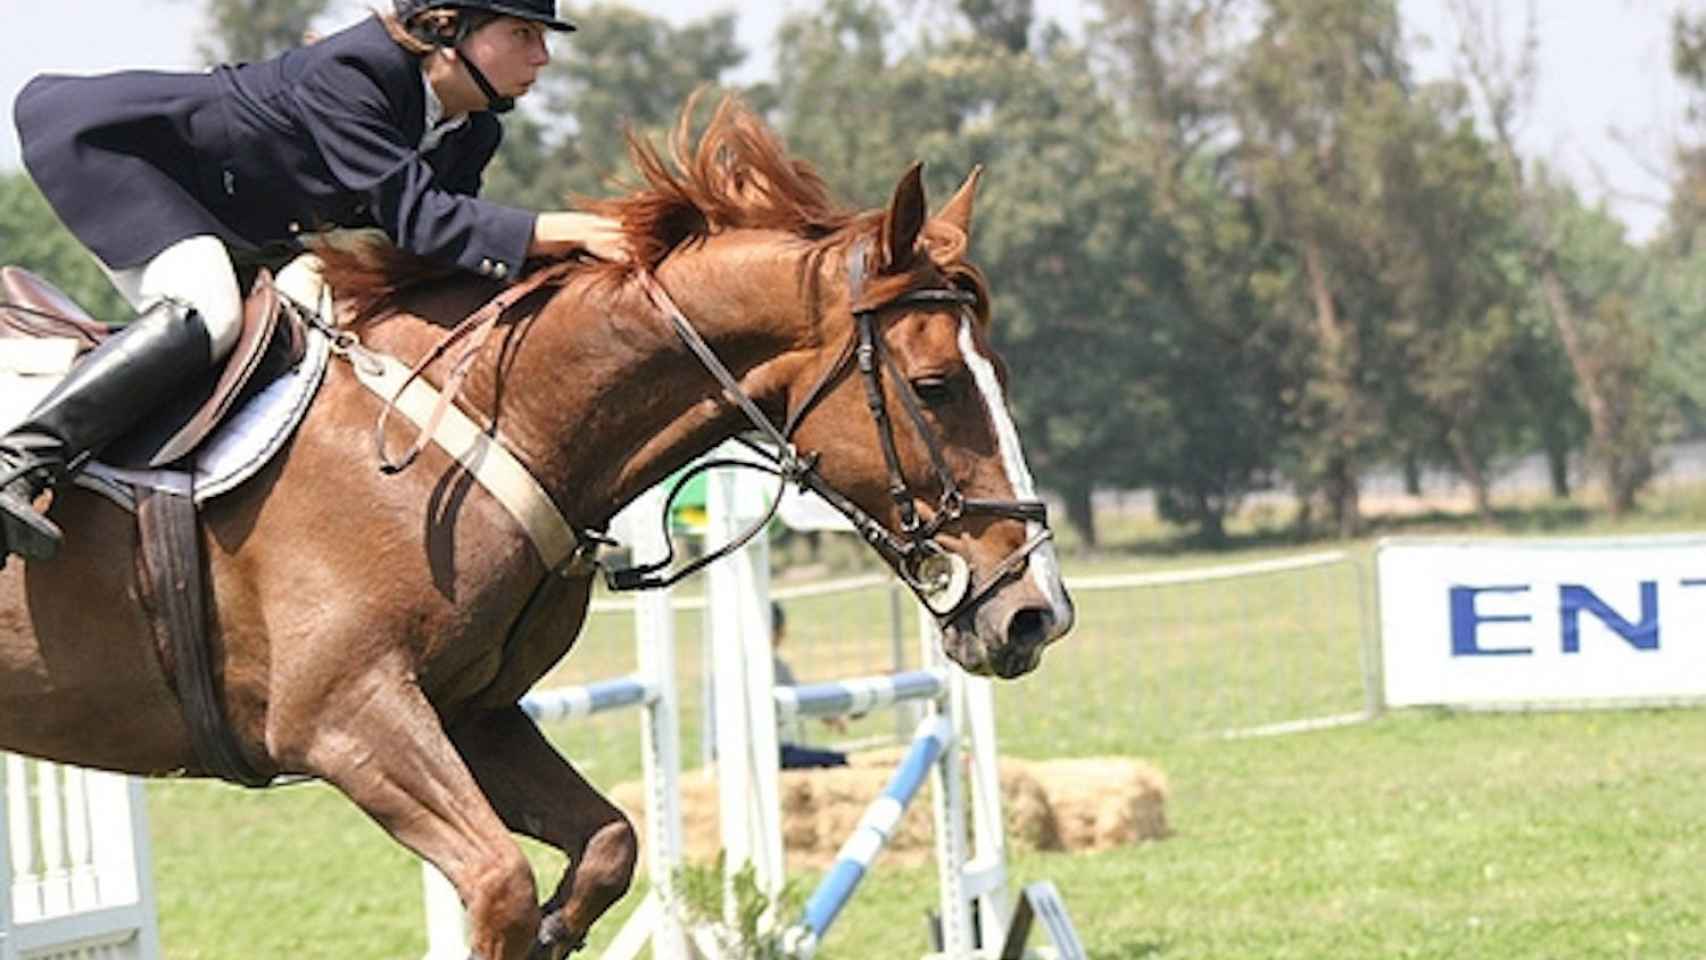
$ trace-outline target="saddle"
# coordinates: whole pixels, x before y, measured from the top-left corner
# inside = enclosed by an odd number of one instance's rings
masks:
[[[226,417],[257,389],[298,364],[305,353],[306,327],[293,311],[284,311],[270,273],[260,271],[246,300],[242,327],[236,344],[222,365],[216,365],[206,376],[102,451],[99,459],[111,466],[138,469],[161,469],[182,460],[208,438]],[[22,308],[0,308],[0,341],[24,339],[57,339],[73,341],[79,358],[120,328],[97,321],[55,286],[21,267],[0,266],[0,301]]]
[[[230,730],[217,692],[207,636],[206,583],[190,458],[228,417],[264,386],[299,365],[307,351],[307,326],[295,310],[286,310],[269,272],[260,272],[246,300],[241,332],[229,357],[200,380],[99,453],[102,465],[147,473],[147,481],[134,484],[134,512],[137,518],[147,610],[167,675],[171,677],[190,728],[200,766],[205,772],[251,787],[270,783],[246,762]],[[0,270],[0,347],[25,340],[70,342],[77,357],[91,351],[119,328],[98,322],[53,284],[23,269],[7,265]]]

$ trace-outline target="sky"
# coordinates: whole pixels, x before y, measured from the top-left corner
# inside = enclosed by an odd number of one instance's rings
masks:
[[[1529,5],[1537,11],[1540,60],[1536,96],[1519,135],[1524,151],[1566,172],[1586,196],[1602,201],[1630,227],[1632,238],[1645,239],[1660,225],[1666,190],[1664,171],[1668,147],[1680,135],[1683,100],[1669,71],[1668,22],[1674,9],[1706,10],[1706,0],[1479,0],[1504,16],[1505,44],[1515,46]],[[195,68],[200,0],[0,0],[7,36],[0,44],[0,171],[18,168],[18,143],[11,116],[11,102],[29,77],[43,71],[94,72],[130,67]],[[740,37],[752,56],[742,80],[766,73],[771,58],[769,39],[777,22],[790,11],[811,8],[811,0],[736,4],[725,0],[649,0],[635,5],[679,23],[718,10],[741,9]],[[1446,0],[1400,0],[1407,33],[1417,45],[1416,63],[1421,80],[1450,74],[1456,33]],[[1087,0],[1036,0],[1039,14],[1058,20],[1076,35],[1091,16]],[[357,19],[384,0],[334,0],[323,26],[330,29]],[[573,45],[587,38],[569,37],[557,46],[558,56],[573,56]]]

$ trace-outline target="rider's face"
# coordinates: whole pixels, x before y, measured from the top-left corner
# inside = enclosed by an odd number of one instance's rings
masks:
[[[503,15],[472,33],[461,46],[462,55],[473,60],[501,95],[518,98],[527,93],[535,82],[539,73],[550,61],[545,27],[540,23]]]

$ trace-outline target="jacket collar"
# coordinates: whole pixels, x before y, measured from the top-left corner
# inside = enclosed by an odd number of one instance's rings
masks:
[[[436,148],[448,134],[459,129],[468,122],[468,115],[464,114],[448,121],[443,120],[444,110],[442,102],[427,77],[427,72],[423,63],[420,73],[424,96],[424,117],[423,132],[420,140],[419,151],[424,154]]]

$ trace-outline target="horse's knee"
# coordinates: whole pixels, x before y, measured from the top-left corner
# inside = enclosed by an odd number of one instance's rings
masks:
[[[531,865],[519,849],[513,849],[477,872],[470,881],[467,902],[468,913],[476,929],[476,937],[483,931],[508,948],[531,942],[540,920],[536,886]]]

